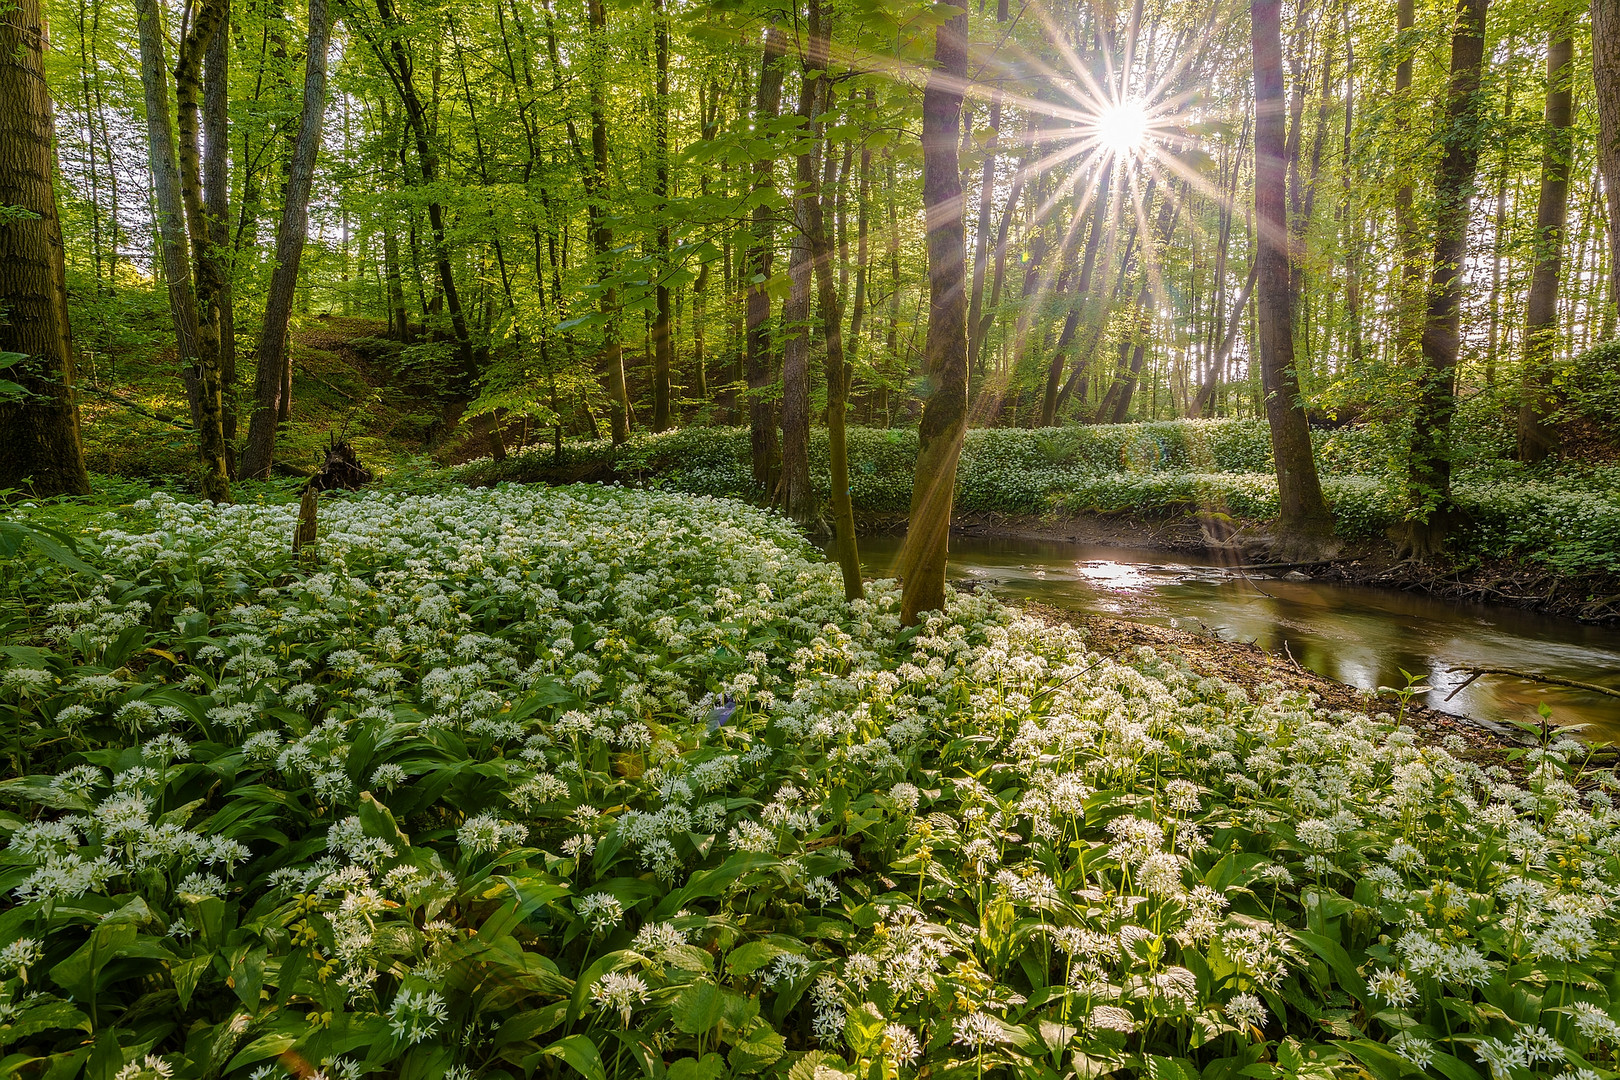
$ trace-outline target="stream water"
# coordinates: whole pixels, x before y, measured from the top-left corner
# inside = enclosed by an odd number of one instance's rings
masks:
[[[1271,652],[1289,654],[1304,667],[1347,684],[1371,689],[1406,685],[1403,668],[1433,689],[1418,698],[1431,708],[1488,721],[1534,721],[1542,701],[1552,708],[1552,723],[1584,726],[1585,738],[1620,742],[1620,698],[1493,675],[1482,676],[1446,701],[1471,667],[1501,667],[1620,688],[1620,631],[1500,606],[1452,601],[1396,590],[1239,575],[1194,556],[1050,541],[951,536],[950,573],[953,578],[975,580],[995,594],[1255,643]],[[889,576],[901,541],[897,536],[861,537],[861,554],[869,575]]]

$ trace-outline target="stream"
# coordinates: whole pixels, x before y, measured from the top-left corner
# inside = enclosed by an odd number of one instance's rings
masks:
[[[1436,710],[1487,721],[1536,721],[1538,704],[1546,702],[1555,725],[1586,725],[1581,734],[1588,739],[1620,742],[1620,698],[1493,675],[1481,676],[1446,702],[1470,667],[1501,667],[1620,688],[1620,631],[1508,607],[1448,600],[1398,590],[1290,580],[1250,573],[1247,578],[1194,555],[1017,538],[966,537],[951,535],[949,574],[954,580],[972,580],[1004,599],[1021,599],[1258,644],[1269,652],[1291,655],[1304,668],[1356,687],[1405,686],[1404,668],[1432,689],[1416,699]],[[861,555],[868,575],[890,576],[901,540],[899,536],[862,536]]]

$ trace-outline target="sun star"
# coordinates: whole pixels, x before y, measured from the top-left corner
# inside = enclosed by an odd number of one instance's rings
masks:
[[[1149,130],[1149,119],[1146,110],[1140,101],[1125,100],[1107,106],[1097,117],[1095,136],[1101,148],[1111,154],[1122,157],[1134,156],[1144,150]]]

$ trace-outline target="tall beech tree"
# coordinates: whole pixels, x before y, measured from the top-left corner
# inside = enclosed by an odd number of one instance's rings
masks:
[[[898,557],[897,571],[902,580],[902,624],[915,625],[923,612],[944,608],[949,530],[957,466],[965,434],[968,396],[967,311],[965,254],[966,232],[958,151],[960,115],[967,73],[968,19],[966,10],[944,3],[943,11],[956,11],[935,28],[934,66],[929,73],[922,101],[923,184],[929,289],[929,316],[922,362],[926,391],[919,431],[919,447],[906,535]]]
[[[769,389],[771,382],[771,300],[767,285],[772,270],[774,235],[770,197],[775,184],[772,160],[763,152],[753,160],[751,230],[740,274],[745,291],[745,366],[753,477],[756,483],[768,489],[772,484],[779,450]],[[766,27],[753,113],[757,133],[768,132],[780,109],[787,39],[774,21]]]
[[[1278,484],[1279,513],[1272,545],[1279,556],[1290,559],[1316,559],[1335,550],[1332,519],[1321,490],[1295,364],[1294,291],[1291,286],[1290,230],[1286,186],[1288,170],[1280,20],[1281,0],[1251,0],[1255,117],[1255,212],[1257,224],[1256,289],[1258,340],[1263,391]]]
[[[42,62],[49,39],[39,0],[13,0],[0,14],[0,432],[0,490],[20,490],[32,496],[89,495],[90,488],[80,443],[78,415],[74,394],[75,355],[69,325],[61,228],[54,186],[54,116]]]
[[[1591,0],[1591,15],[1595,101],[1598,118],[1597,158],[1607,202],[1607,233],[1609,252],[1609,304],[1620,307],[1620,7],[1611,0]]]
[[[207,243],[199,180],[182,179],[169,112],[169,80],[164,50],[165,34],[160,0],[137,0],[136,11],[142,82],[145,101],[149,159],[164,278],[192,423],[198,434],[200,473],[205,496],[214,503],[230,501],[229,471],[225,441],[217,324],[206,334],[200,318],[191,254],[194,232],[201,235],[196,247]],[[223,3],[205,4],[190,32],[181,41],[182,63],[177,65],[178,79],[184,87],[180,112],[182,131],[186,134],[188,177],[197,169],[196,90],[194,68],[223,15]]]
[[[1532,463],[1543,459],[1556,448],[1557,434],[1550,421],[1557,402],[1548,368],[1559,343],[1558,297],[1565,242],[1572,143],[1571,126],[1573,118],[1571,74],[1574,48],[1574,13],[1568,0],[1550,0],[1548,15],[1547,81],[1541,173],[1534,237],[1535,264],[1527,304],[1523,390],[1517,420],[1517,448],[1520,459]]]
[[[328,18],[326,0],[309,0],[303,107],[293,152],[288,164],[281,219],[276,232],[275,263],[265,301],[265,310],[258,341],[253,413],[250,420],[247,442],[240,464],[242,476],[267,477],[272,465],[277,421],[283,410],[283,389],[290,381],[286,370],[290,364],[287,337],[300,264],[308,232],[308,208],[322,132],[326,97]]]
[[[1428,553],[1442,548],[1459,517],[1450,492],[1453,469],[1450,441],[1451,424],[1456,410],[1456,383],[1460,344],[1463,262],[1485,117],[1481,89],[1485,58],[1485,34],[1488,0],[1457,0],[1447,91],[1440,133],[1442,152],[1435,180],[1434,256],[1428,289],[1422,343],[1423,363],[1420,369],[1407,476],[1409,501],[1406,543],[1413,552]]]

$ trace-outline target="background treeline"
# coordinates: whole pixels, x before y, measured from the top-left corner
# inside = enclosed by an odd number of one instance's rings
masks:
[[[384,0],[291,6],[279,0],[50,0],[51,53],[69,295],[81,370],[98,381],[175,350],[169,279],[193,276],[198,345],[180,344],[193,426],[205,430],[209,365],[188,360],[215,347],[221,410],[216,472],[264,472],[275,422],[295,414],[284,322],[318,312],[375,318],[370,348],[414,395],[463,404],[497,459],[512,441],[708,422],[751,423],[757,478],[779,469],[783,389],[822,415],[827,307],[811,284],[806,204],[821,205],[855,423],[886,426],[915,418],[927,307],[919,106],[940,14],[931,4],[505,0],[474,6]],[[959,161],[965,201],[971,424],[1022,426],[1264,414],[1256,351],[1253,75],[1248,4],[1158,0],[1035,4],[1004,0],[973,6]],[[1600,169],[1597,65],[1604,66],[1603,7],[1556,1],[1300,0],[1282,9],[1294,355],[1306,407],[1322,423],[1364,420],[1406,429],[1424,396],[1423,309],[1436,261],[1447,152],[1457,141],[1453,66],[1458,24],[1479,8],[1485,49],[1466,134],[1479,158],[1468,182],[1456,391],[1467,423],[1518,426],[1517,452],[1534,460],[1555,448],[1572,386],[1603,380],[1606,366],[1572,360],[1615,333],[1614,269]],[[1134,153],[1098,132],[1120,98],[1146,103],[1150,135]],[[154,164],[153,105],[173,109],[179,167]],[[308,239],[295,274],[287,273],[286,235],[307,200]],[[183,206],[165,205],[164,168],[180,174]],[[312,43],[327,61],[324,85],[308,63]],[[320,154],[300,158],[299,132]]]

